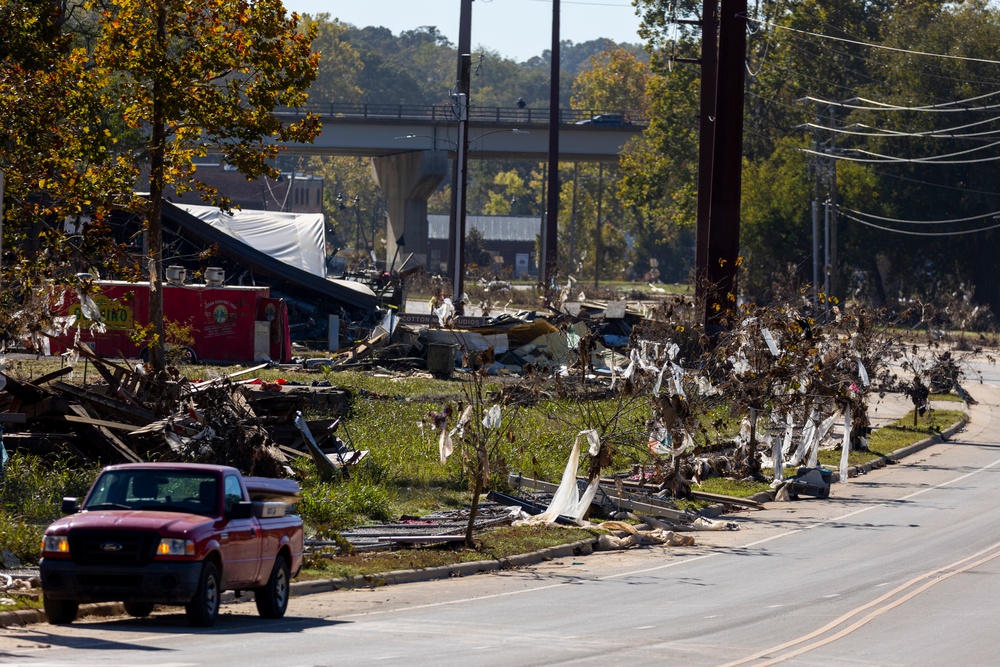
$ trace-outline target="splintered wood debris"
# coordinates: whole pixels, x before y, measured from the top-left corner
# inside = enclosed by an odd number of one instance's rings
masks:
[[[98,357],[84,347],[79,350],[87,367],[100,381],[82,386],[69,382],[73,368],[68,366],[27,381],[8,377],[0,393],[0,422],[3,426],[2,442],[9,453],[60,454],[103,465],[154,460],[205,462],[232,465],[247,474],[269,477],[286,477],[292,474],[290,463],[299,457],[312,457],[321,471],[354,465],[366,453],[349,451],[333,433],[333,420],[302,420],[299,428],[294,421],[304,406],[306,395],[290,393],[285,401],[273,402],[273,393],[256,390],[237,381],[238,377],[264,367],[260,366],[207,382],[191,383],[173,369],[152,377],[142,366],[133,368]],[[327,404],[346,407],[346,399],[341,395]],[[328,388],[327,392],[343,394],[340,390]]]

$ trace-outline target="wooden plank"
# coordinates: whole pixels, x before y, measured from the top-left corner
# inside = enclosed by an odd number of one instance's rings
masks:
[[[621,495],[605,486],[601,486],[600,489],[610,502],[621,508],[639,511],[656,516],[662,516],[676,521],[689,522],[694,518],[688,513],[658,503],[652,498],[640,500],[627,493]],[[522,476],[516,473],[510,473],[508,477],[508,483],[515,487],[523,486],[549,492],[553,492],[557,489],[558,485]]]
[[[93,443],[105,452],[115,462],[142,462],[141,458],[127,445],[106,427],[86,423],[82,425],[91,430],[94,435]],[[76,415],[88,419],[93,419],[82,405],[70,405],[70,411]]]
[[[265,363],[250,368],[232,373],[225,376],[192,384],[191,387],[196,391],[208,386],[228,380],[269,367],[270,363]]]
[[[763,509],[763,505],[760,503],[747,498],[740,498],[705,492],[692,490],[689,495],[695,499],[742,506],[758,509]]]
[[[61,381],[53,384],[53,388],[61,392],[75,397],[83,401],[90,402],[104,410],[110,411],[118,415],[143,423],[152,422],[155,418],[155,414],[150,410],[144,407],[138,406],[74,386]]]
[[[465,535],[406,535],[402,536],[380,536],[375,539],[380,542],[396,542],[419,543],[454,542],[460,542],[465,540]]]
[[[75,369],[71,366],[66,366],[33,379],[31,383],[36,386],[40,386],[46,383],[70,373]]]
[[[122,430],[128,432],[132,432],[138,430],[139,426],[80,416],[70,414],[62,417],[65,421],[77,423],[80,423],[112,429]]]

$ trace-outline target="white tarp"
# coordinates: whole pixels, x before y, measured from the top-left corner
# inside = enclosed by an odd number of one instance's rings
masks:
[[[177,207],[251,247],[273,258],[322,278],[326,278],[324,218],[322,213],[303,214],[270,211],[238,210],[226,213],[215,207],[174,203]]]
[[[580,494],[577,482],[577,470],[580,458],[581,440],[585,439],[589,445],[588,452],[591,456],[598,456],[601,444],[596,430],[590,429],[579,432],[576,438],[559,486],[545,512],[515,523],[513,525],[527,525],[556,522],[560,516],[566,516],[580,521],[587,511],[596,494],[600,481],[600,477],[595,477],[588,485],[584,492]]]

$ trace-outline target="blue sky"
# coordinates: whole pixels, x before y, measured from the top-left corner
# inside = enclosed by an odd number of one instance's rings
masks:
[[[472,42],[474,48],[482,46],[519,61],[538,55],[551,46],[552,0],[475,0],[472,4]],[[437,27],[453,44],[457,44],[461,0],[320,0],[285,0],[285,7],[292,12],[315,14],[324,13],[359,27],[374,25],[386,27],[396,33],[428,25]],[[618,42],[641,43],[636,31],[640,21],[628,0],[560,0],[560,37],[577,43],[599,38],[608,38]]]

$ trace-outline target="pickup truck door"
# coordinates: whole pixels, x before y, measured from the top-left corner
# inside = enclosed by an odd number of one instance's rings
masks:
[[[225,588],[252,583],[257,579],[260,563],[262,536],[259,521],[254,517],[243,519],[230,518],[232,509],[235,504],[246,499],[240,479],[234,475],[227,475],[224,480],[224,516],[220,539],[223,562],[223,574]]]

